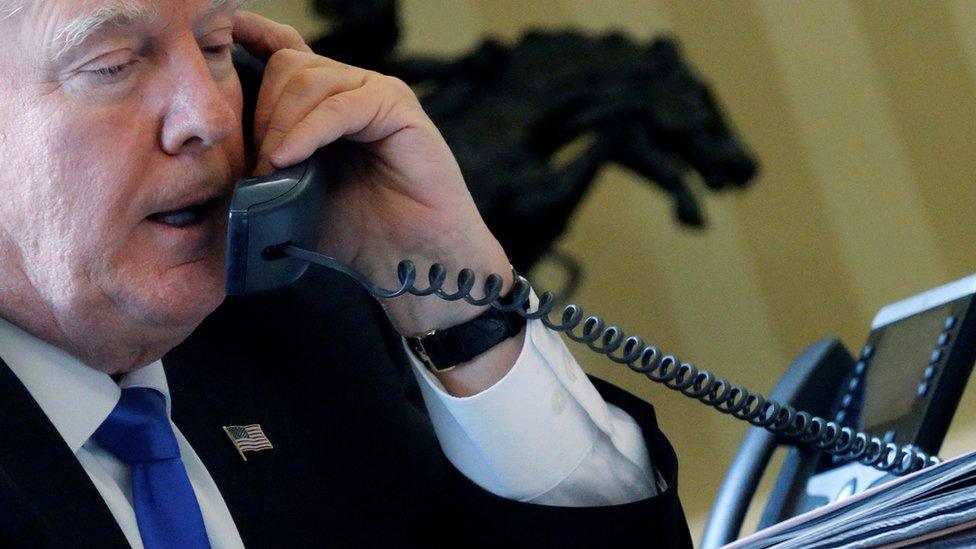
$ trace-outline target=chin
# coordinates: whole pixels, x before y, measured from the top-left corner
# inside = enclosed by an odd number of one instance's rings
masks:
[[[180,297],[179,301],[168,301],[150,304],[152,308],[146,316],[146,320],[153,324],[164,327],[179,327],[186,328],[191,331],[197,327],[203,320],[218,308],[225,298],[225,294],[222,287],[219,291],[197,291]]]
[[[130,315],[145,324],[167,328],[184,328],[191,330],[197,326],[222,303],[226,296],[223,266],[222,262],[202,261],[169,269],[163,276],[150,280],[140,288],[132,288],[125,292],[128,296],[124,306]]]

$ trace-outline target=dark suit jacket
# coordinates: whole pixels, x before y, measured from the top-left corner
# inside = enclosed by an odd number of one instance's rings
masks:
[[[608,384],[594,380],[603,396],[629,413],[642,427],[652,459],[671,487],[663,494],[634,504],[593,508],[563,508],[525,504],[496,497],[475,486],[452,467],[441,452],[400,344],[377,304],[348,282],[335,275],[316,271],[288,290],[258,297],[230,299],[187,340],[163,359],[172,396],[172,417],[213,476],[248,547],[355,546],[407,546],[449,543],[467,546],[616,546],[627,542],[656,547],[691,546],[688,530],[677,495],[677,467],[672,448],[658,429],[652,406]],[[36,547],[126,547],[126,540],[87,474],[18,379],[0,361],[0,544]],[[260,423],[275,449],[250,455],[244,463],[221,426]]]

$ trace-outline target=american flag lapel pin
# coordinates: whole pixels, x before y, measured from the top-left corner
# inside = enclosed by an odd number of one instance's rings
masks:
[[[259,424],[252,424],[240,426],[223,426],[223,429],[234,445],[242,459],[246,462],[247,458],[244,452],[255,452],[273,449],[272,445]]]

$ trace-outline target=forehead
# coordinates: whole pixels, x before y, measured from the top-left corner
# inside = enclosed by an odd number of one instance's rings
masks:
[[[0,0],[0,13],[9,12],[31,11],[43,13],[48,12],[55,12],[66,17],[85,16],[101,12],[106,13],[131,13],[136,14],[157,13],[163,9],[189,10],[202,15],[208,12],[220,10],[229,7],[238,7],[245,0]]]
[[[155,22],[159,15],[159,3],[154,0],[76,0],[65,2],[56,15],[50,44],[52,57],[59,57],[67,50],[78,45],[100,30],[108,26],[122,26],[141,23],[146,24]]]
[[[107,28],[115,28],[158,23],[162,19],[171,20],[175,14],[181,14],[190,22],[214,13],[235,9],[240,0],[32,0],[15,0],[19,2],[28,2],[20,14],[24,23],[23,30],[30,36],[45,38],[52,57],[57,57],[65,51],[82,43],[93,35]]]

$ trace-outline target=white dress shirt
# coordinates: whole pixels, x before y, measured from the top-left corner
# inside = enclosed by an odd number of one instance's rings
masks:
[[[528,325],[525,345],[513,369],[493,387],[472,397],[456,398],[445,392],[439,382],[408,352],[440,443],[453,465],[478,485],[499,496],[533,503],[566,506],[616,505],[650,497],[667,486],[651,465],[639,426],[625,412],[604,402],[568,351],[559,336],[533,320]],[[124,376],[118,384],[108,375],[87,366],[72,356],[0,318],[0,356],[22,382],[71,449],[105,501],[130,544],[137,549],[143,548],[132,503],[131,480],[128,466],[90,439],[118,402],[122,388],[143,387],[159,390],[170,407],[169,391],[162,363],[158,361]],[[207,469],[176,426],[172,425],[186,470],[201,509],[211,546],[239,548],[244,546],[228,508]]]

